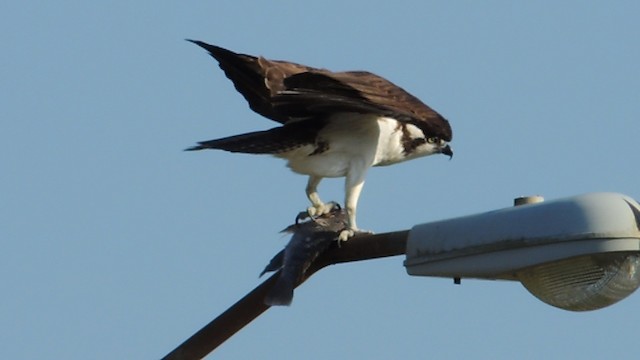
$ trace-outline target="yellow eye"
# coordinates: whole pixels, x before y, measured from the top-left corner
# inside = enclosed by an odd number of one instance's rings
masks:
[[[435,144],[440,142],[440,139],[437,137],[430,137],[426,139],[427,142],[431,144]]]

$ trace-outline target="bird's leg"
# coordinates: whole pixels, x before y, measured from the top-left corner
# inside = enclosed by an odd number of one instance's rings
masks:
[[[326,204],[322,202],[317,191],[317,187],[322,179],[322,177],[314,176],[310,176],[306,188],[306,193],[308,198],[312,204],[307,210],[310,216],[320,216],[328,213],[337,205],[332,202]]]
[[[369,233],[369,231],[363,231],[358,229],[356,222],[356,212],[358,200],[364,184],[364,173],[358,174],[352,177],[352,173],[349,173],[346,178],[345,185],[345,208],[348,218],[348,227],[342,231],[339,236],[339,241],[345,241],[356,234],[358,232],[365,232]]]

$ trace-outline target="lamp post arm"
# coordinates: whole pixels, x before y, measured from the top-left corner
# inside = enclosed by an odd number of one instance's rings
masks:
[[[201,329],[164,357],[161,360],[194,360],[203,358],[269,308],[263,301],[266,295],[278,278],[280,271],[278,271]],[[373,259],[405,254],[408,230],[372,235],[362,235],[356,236],[337,246],[332,246],[312,263],[296,287],[302,283],[317,271],[329,265],[341,263]]]

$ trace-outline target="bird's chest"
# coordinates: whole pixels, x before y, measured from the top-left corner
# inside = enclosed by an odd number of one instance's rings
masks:
[[[288,166],[295,172],[323,177],[339,177],[346,176],[348,172],[355,169],[364,170],[372,166],[393,164],[405,160],[406,155],[403,150],[402,139],[403,134],[401,125],[396,121],[392,119],[369,115],[352,114],[352,115],[331,119],[325,127],[319,131],[315,144],[310,144],[280,155],[288,160]]]
[[[380,131],[379,138],[376,149],[376,155],[372,166],[381,166],[394,164],[403,161],[407,159],[407,155],[405,151],[404,143],[406,140],[406,130],[404,125],[393,119],[385,118],[379,119]]]

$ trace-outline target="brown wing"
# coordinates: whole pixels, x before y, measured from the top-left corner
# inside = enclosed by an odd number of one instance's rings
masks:
[[[186,39],[189,41],[207,50],[211,56],[217,60],[221,69],[247,101],[251,109],[261,115],[278,122],[285,123],[291,119],[286,113],[275,112],[272,102],[272,97],[284,90],[284,79],[293,75],[314,69],[306,66],[288,62],[272,61],[259,57],[235,53],[226,49],[199,41]]]
[[[188,40],[204,48],[218,61],[221,68],[248,102],[251,109],[268,118],[284,124],[292,120],[324,118],[327,114],[338,112],[372,113],[393,117],[400,121],[409,122],[421,128],[429,136],[437,136],[449,142],[452,136],[450,125],[446,119],[415,97],[389,81],[372,73],[360,71],[342,72],[333,72],[284,61],[275,61],[244,54],[238,54],[222,48],[199,41]]]
[[[412,123],[419,127],[429,136],[437,136],[449,142],[452,137],[452,132],[448,121],[442,116],[415,97],[389,81],[372,73],[360,71],[340,72],[335,73],[324,70],[313,70],[293,75],[284,79],[285,90],[273,98],[273,103],[277,111],[291,114],[295,117],[309,117],[336,112],[350,112],[373,113],[392,117],[400,121]]]

